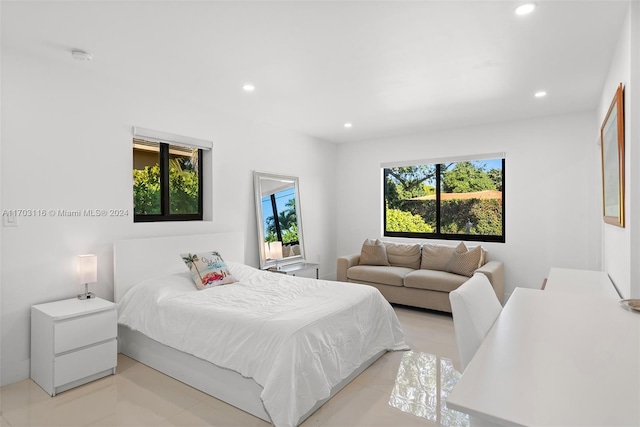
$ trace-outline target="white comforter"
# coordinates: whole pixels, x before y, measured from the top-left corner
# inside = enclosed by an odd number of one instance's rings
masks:
[[[263,388],[261,399],[274,424],[279,427],[294,426],[317,402],[329,396],[331,388],[350,375],[355,368],[381,351],[407,349],[399,322],[392,308],[374,287],[294,277],[262,271],[240,264],[228,263],[232,273],[240,282],[197,291],[187,271],[142,282],[129,290],[119,304],[119,322],[159,342],[254,379]]]

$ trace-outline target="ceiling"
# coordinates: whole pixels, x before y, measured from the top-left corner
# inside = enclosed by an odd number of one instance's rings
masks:
[[[69,52],[74,47],[92,52],[94,60],[85,64],[106,81],[176,97],[204,109],[219,110],[254,121],[264,122],[335,143],[356,142],[397,135],[590,110],[595,110],[628,6],[628,1],[564,1],[538,0],[535,12],[519,17],[513,12],[519,1],[254,1],[156,1],[84,1],[2,2],[2,46],[54,62],[73,61]],[[247,94],[241,87],[250,81],[256,90]],[[541,99],[532,95],[542,89],[549,94]],[[354,125],[349,130],[343,126],[347,121]]]

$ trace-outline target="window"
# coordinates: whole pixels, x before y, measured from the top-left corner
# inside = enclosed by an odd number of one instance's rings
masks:
[[[158,131],[153,137],[144,135],[140,136],[134,129],[133,150],[133,182],[134,222],[203,220],[203,180],[202,175],[203,149],[185,144],[176,144],[169,138],[157,138]]]
[[[491,155],[490,158],[472,160],[400,165],[390,165],[383,167],[384,229],[384,236],[399,237],[497,242],[505,242],[505,232],[504,221],[505,207],[504,203],[505,161],[504,156]]]

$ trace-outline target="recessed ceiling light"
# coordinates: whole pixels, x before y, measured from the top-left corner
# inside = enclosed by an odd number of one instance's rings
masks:
[[[244,85],[243,86],[243,90],[247,92],[251,92],[255,90],[255,89],[254,85],[250,84],[246,84]]]
[[[527,3],[519,6],[515,9],[515,13],[518,15],[525,15],[530,13],[536,8],[536,4],[534,3]]]
[[[73,49],[71,52],[74,59],[82,61],[91,61],[93,58],[92,54],[83,50],[77,49]]]
[[[352,123],[345,123],[344,126],[346,128],[352,128]]]
[[[534,96],[537,98],[541,98],[546,96],[547,94],[547,92],[545,91],[539,91],[534,94]]]

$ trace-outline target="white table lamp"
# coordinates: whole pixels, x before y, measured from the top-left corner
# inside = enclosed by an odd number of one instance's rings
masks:
[[[264,245],[265,260],[266,259],[271,259],[271,255],[269,242],[265,242]]]
[[[93,283],[97,281],[97,256],[93,254],[88,254],[84,255],[79,255],[77,261],[77,279],[78,283],[85,283],[85,294],[78,294],[78,299],[86,299],[95,298],[95,294],[88,291],[88,283]]]
[[[278,241],[274,241],[276,242],[270,242],[270,250],[271,258],[277,260],[283,258],[283,251],[282,242]]]

